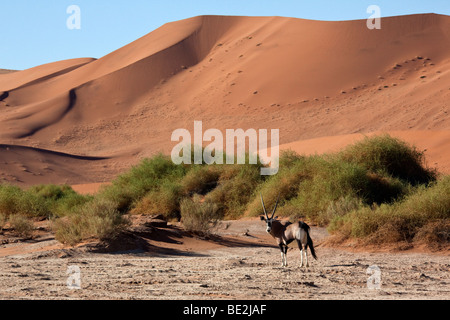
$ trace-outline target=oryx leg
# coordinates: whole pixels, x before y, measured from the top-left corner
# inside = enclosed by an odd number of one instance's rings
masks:
[[[282,262],[281,267],[284,267],[284,252],[283,245],[281,244],[279,244],[279,246],[281,253],[281,260]]]
[[[282,267],[286,267],[287,265],[287,246],[283,245],[285,244],[280,243],[279,245],[281,253],[282,264],[281,265]]]
[[[306,267],[309,267],[308,259],[307,246],[305,246],[305,251],[304,249],[305,253]]]
[[[303,246],[300,240],[297,240],[298,245],[301,255],[301,262],[300,267],[303,267],[303,259],[304,253],[303,255],[304,249],[303,251]],[[305,249],[306,251],[306,247],[305,245]]]
[[[284,266],[287,267],[288,265],[287,260],[287,256],[288,246],[285,245],[284,248],[284,259],[285,257]]]

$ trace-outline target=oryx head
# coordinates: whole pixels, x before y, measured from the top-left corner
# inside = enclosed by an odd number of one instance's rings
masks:
[[[265,221],[266,223],[266,230],[269,234],[271,232],[272,228],[272,222],[278,218],[279,217],[274,217],[276,211],[280,196],[278,196],[278,198],[272,213],[271,217],[268,216],[264,203],[262,193],[261,195],[261,199],[262,205],[264,212],[264,216],[260,216],[260,219]]]

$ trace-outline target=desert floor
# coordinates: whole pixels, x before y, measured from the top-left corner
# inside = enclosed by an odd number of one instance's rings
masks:
[[[323,245],[328,236],[324,228],[312,228],[312,234],[319,258],[316,262],[310,256],[310,268],[299,268],[300,254],[295,244],[288,252],[288,267],[282,269],[279,251],[274,242],[265,232],[263,222],[254,220],[228,221],[218,229],[215,241],[183,236],[179,228],[158,229],[158,233],[165,234],[165,240],[149,241],[149,251],[138,250],[112,253],[97,253],[79,248],[65,248],[49,235],[30,242],[4,244],[0,248],[0,299],[149,299],[153,300],[252,299],[260,300],[279,299],[285,300],[318,299],[450,299],[450,263],[448,252],[432,253],[415,250],[393,252],[389,250],[370,252],[366,249],[331,248]],[[376,283],[370,280],[379,275],[367,273],[371,266],[378,266],[381,283],[378,289]],[[69,266],[78,266],[79,274],[73,274]],[[72,288],[78,282],[80,289]]]

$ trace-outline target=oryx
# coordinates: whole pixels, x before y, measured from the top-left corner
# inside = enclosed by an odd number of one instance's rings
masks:
[[[310,227],[305,223],[300,221],[295,223],[285,222],[281,222],[276,219],[279,217],[274,217],[279,200],[279,196],[272,213],[271,217],[268,216],[264,203],[262,193],[261,196],[261,201],[264,212],[264,216],[261,216],[261,220],[266,221],[266,231],[274,237],[281,250],[282,267],[287,267],[287,254],[288,246],[292,241],[297,240],[298,246],[301,252],[301,268],[303,265],[303,257],[305,254],[306,266],[307,268],[309,266],[308,261],[307,248],[309,247],[313,257],[317,260],[312,240],[309,234]]]

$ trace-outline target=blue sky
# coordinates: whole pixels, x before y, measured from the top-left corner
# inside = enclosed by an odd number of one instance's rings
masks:
[[[450,15],[450,0],[411,0],[407,1],[389,0],[282,0],[273,1],[265,0],[103,0],[17,0],[11,1],[1,0],[0,5],[0,28],[1,32],[0,53],[0,68],[15,69],[25,69],[42,64],[71,58],[90,57],[99,58],[135,40],[168,22],[205,14],[224,15],[268,16],[282,16],[321,20],[342,20],[365,19],[371,15],[365,12],[369,5],[379,5],[382,16],[390,16],[420,13],[437,13]],[[70,15],[66,11],[70,5],[77,5],[81,10],[81,30],[71,30],[67,28],[66,22]]]

